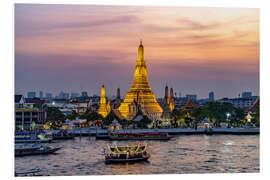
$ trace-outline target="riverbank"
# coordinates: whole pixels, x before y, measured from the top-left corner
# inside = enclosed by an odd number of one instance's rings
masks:
[[[172,129],[122,129],[117,132],[124,133],[136,133],[155,132],[163,132],[167,133],[171,135],[191,135],[202,134],[206,134],[206,130],[203,128],[198,128],[197,130],[189,128],[184,128],[186,129],[180,128],[176,128]],[[247,135],[260,134],[260,129],[258,128],[212,128],[212,134],[226,134],[243,135]],[[70,132],[75,134],[75,136],[96,136],[96,134],[103,135],[109,134],[107,129],[91,129],[83,128],[81,129],[67,130]],[[49,130],[46,132],[58,132],[58,130]]]

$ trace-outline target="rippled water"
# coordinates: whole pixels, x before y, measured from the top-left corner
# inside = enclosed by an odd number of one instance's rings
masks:
[[[15,158],[15,171],[24,171],[35,168],[42,168],[40,175],[48,175],[52,176],[65,175],[96,175],[129,174],[170,174],[199,173],[226,173],[249,172],[259,172],[259,135],[248,135],[244,136],[230,135],[216,135],[212,136],[200,135],[192,135],[187,136],[177,136],[169,141],[145,141],[148,145],[148,150],[151,154],[151,158],[145,162],[117,164],[104,164],[103,148],[111,141],[97,140],[93,137],[77,137],[73,140],[63,140],[50,144],[54,146],[62,146],[63,148],[54,154],[46,155],[28,156]],[[132,143],[132,141],[127,142],[121,142],[121,144]]]

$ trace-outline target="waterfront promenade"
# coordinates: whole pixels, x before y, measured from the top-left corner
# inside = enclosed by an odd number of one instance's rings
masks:
[[[206,133],[205,128],[199,128],[196,130],[192,128],[169,128],[167,129],[124,129],[118,130],[118,132],[123,133],[134,133],[153,132],[163,132],[167,133],[171,135],[189,135],[204,134]],[[212,128],[213,132],[211,133],[216,134],[229,134],[242,135],[259,134],[260,132],[260,128]],[[68,130],[68,131],[73,133],[77,136],[94,136],[97,134],[108,134],[108,130],[106,129],[96,129],[82,128],[80,129]],[[49,130],[46,132],[56,132],[59,130]]]

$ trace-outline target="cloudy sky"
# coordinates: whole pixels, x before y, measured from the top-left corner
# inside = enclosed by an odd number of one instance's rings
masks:
[[[55,95],[61,91],[68,92],[79,92],[86,90],[89,95],[100,94],[100,85],[105,84],[107,95],[115,95],[117,87],[120,87],[122,97],[128,91],[132,83],[137,54],[137,48],[142,37],[145,50],[145,58],[147,65],[150,85],[154,93],[159,97],[164,96],[164,88],[166,84],[174,89],[177,95],[198,94],[199,98],[207,97],[209,91],[214,91],[216,98],[229,97],[235,97],[243,91],[252,91],[254,95],[259,95],[259,50],[260,46],[259,33],[259,9],[251,8],[200,8],[172,7],[123,6],[63,5],[37,5],[15,4],[15,92],[24,94],[28,91],[36,91],[51,92]]]

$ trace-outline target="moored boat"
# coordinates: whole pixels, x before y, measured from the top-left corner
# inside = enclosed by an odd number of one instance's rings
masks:
[[[147,132],[145,133],[112,133],[109,137],[110,140],[169,140],[173,137],[167,134],[169,133],[155,132]]]
[[[56,148],[49,146],[42,145],[38,144],[26,144],[18,145],[19,144],[15,145],[15,156],[21,156],[32,155],[49,154],[53,153],[62,148],[60,147],[56,147]]]
[[[52,136],[49,134],[44,133],[40,132],[18,132],[20,133],[15,133],[15,143],[47,143],[52,142]]]
[[[113,163],[128,162],[145,161],[149,159],[150,158],[150,154],[146,151],[146,145],[136,145],[134,146],[120,146],[108,147],[108,148],[110,152],[105,155],[105,163]]]

